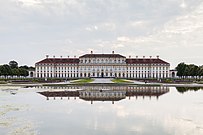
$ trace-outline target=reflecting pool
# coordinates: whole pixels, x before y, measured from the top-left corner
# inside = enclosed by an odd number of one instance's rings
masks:
[[[147,135],[151,134],[162,135],[199,135],[203,134],[203,88],[186,88],[164,87],[147,87],[125,86],[75,86],[73,87],[36,87],[34,88],[0,87],[0,135],[68,135],[66,134],[75,135],[83,134],[81,135],[107,135],[111,134],[122,135],[127,134],[132,135],[136,134],[141,135]]]

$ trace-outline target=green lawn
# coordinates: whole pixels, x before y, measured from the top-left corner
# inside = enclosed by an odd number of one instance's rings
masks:
[[[4,81],[0,81],[0,84],[8,84]]]
[[[121,79],[113,79],[112,82],[117,83],[134,83],[130,81],[131,80]]]
[[[89,83],[94,81],[94,79],[88,78],[86,79],[81,79],[72,81],[71,83],[82,84]]]
[[[199,82],[196,83],[198,84],[203,84],[203,81],[199,81]]]

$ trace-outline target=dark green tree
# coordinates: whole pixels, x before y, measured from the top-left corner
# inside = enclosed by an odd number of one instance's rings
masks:
[[[10,67],[13,68],[18,68],[18,63],[15,61],[10,61],[9,64]]]
[[[7,76],[11,76],[12,75],[12,71],[9,65],[3,65],[1,68],[1,75],[7,77]]]
[[[0,65],[0,76],[4,75],[3,74],[3,66]]]
[[[21,68],[28,70],[30,68],[26,65],[18,67]]]
[[[29,70],[35,70],[35,68],[31,66],[30,65]]]
[[[176,68],[177,72],[177,75],[182,78],[185,74],[186,76],[186,72],[185,72],[187,65],[185,63],[182,63],[178,64]]]
[[[20,76],[19,68],[15,68],[11,69],[12,71],[12,76]]]
[[[19,70],[20,76],[24,76],[25,77],[29,75],[29,73],[26,69],[22,68],[19,68]]]
[[[198,73],[199,78],[201,78],[203,75],[203,66],[199,66]]]

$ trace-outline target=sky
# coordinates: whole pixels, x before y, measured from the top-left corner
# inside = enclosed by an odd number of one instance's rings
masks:
[[[21,65],[25,65],[34,66],[35,63],[45,58],[46,55],[60,57],[78,57],[91,51],[95,53],[110,53],[113,51],[122,55],[134,57],[138,56],[142,58],[143,56],[147,57],[151,56],[155,57],[159,55],[161,59],[165,60],[171,64],[171,68],[174,68],[178,63],[183,62],[189,64],[193,63],[197,65],[203,65],[203,0],[117,0],[0,0],[0,64],[5,64],[12,60],[17,61]]]

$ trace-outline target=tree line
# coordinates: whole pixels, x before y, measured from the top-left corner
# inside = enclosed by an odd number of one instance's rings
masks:
[[[199,78],[202,78],[203,76],[203,65],[201,66],[199,66],[192,64],[179,63],[176,68],[177,72],[177,76],[181,77],[182,78],[197,78],[195,79]]]
[[[180,93],[184,93],[188,91],[196,91],[203,90],[203,88],[199,87],[176,87],[177,91]]]
[[[30,74],[29,73],[28,71],[30,70],[34,70],[34,67],[28,67],[27,65],[18,67],[18,63],[15,61],[10,61],[9,64],[0,65],[0,76],[4,76],[5,78],[10,77],[15,77],[13,76],[20,77],[26,77]]]

